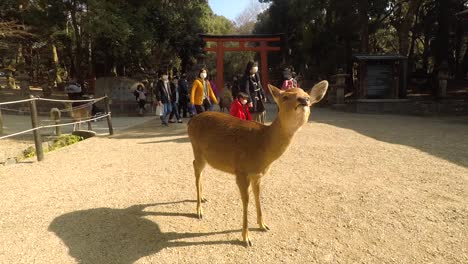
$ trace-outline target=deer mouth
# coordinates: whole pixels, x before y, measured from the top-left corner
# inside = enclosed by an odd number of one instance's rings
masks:
[[[297,105],[295,109],[298,110],[296,109],[300,107],[303,108],[307,107],[310,105],[306,102],[302,103],[301,103]]]

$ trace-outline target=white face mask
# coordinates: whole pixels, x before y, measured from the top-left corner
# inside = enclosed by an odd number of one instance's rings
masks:
[[[254,74],[258,72],[258,68],[259,67],[255,66],[251,69],[251,73]]]
[[[203,72],[200,74],[201,79],[205,79],[207,77],[207,73]]]

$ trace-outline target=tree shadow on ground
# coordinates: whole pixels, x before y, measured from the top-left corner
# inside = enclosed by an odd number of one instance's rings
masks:
[[[168,204],[194,202],[189,200],[176,202],[135,205],[124,209],[100,208],[76,211],[62,215],[54,219],[48,229],[55,233],[65,244],[69,249],[69,255],[76,259],[78,263],[86,264],[95,263],[115,263],[130,264],[143,257],[154,254],[167,247],[175,247],[224,244],[243,245],[239,239],[230,241],[220,240],[193,242],[182,241],[186,239],[237,232],[241,230],[232,230],[204,233],[190,233],[162,232],[157,223],[144,218],[146,216],[163,216],[196,218],[196,214],[190,214],[166,212],[144,211],[147,207]]]
[[[144,123],[133,127],[126,130],[122,131],[115,135],[110,137],[112,139],[140,139],[161,137],[180,136],[187,135],[187,123],[177,124],[179,123],[171,124],[167,127],[159,124],[153,123],[155,121],[151,120]]]
[[[145,142],[139,143],[137,144],[148,144],[165,143],[171,142],[174,143],[186,143],[190,142],[190,139],[187,137],[183,137],[181,138],[168,139],[162,140],[158,140]]]
[[[321,108],[312,110],[311,119],[313,121],[351,130],[380,141],[412,147],[437,157],[441,158],[458,165],[468,167],[468,128],[468,122],[466,117],[425,117],[372,114],[360,114],[335,111]]]

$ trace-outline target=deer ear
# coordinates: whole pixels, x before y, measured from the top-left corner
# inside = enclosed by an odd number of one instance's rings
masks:
[[[271,94],[276,102],[278,103],[279,96],[280,96],[283,91],[282,91],[278,88],[270,84],[268,84],[268,88],[269,88]]]
[[[312,89],[309,94],[311,98],[311,104],[313,104],[318,102],[321,100],[322,100],[326,93],[328,86],[328,81],[324,80],[315,85]]]

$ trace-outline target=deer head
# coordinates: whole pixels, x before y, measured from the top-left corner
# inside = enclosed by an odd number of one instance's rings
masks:
[[[291,132],[295,132],[303,125],[307,122],[310,114],[310,106],[320,101],[325,96],[328,86],[328,81],[321,81],[313,87],[309,93],[306,93],[302,88],[295,88],[284,91],[274,86],[269,84],[268,87],[279,109],[278,116],[283,128]]]

